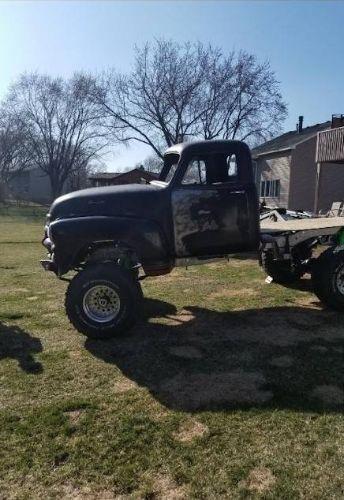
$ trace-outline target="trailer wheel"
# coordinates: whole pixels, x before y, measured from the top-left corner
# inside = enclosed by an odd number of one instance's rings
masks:
[[[274,260],[271,252],[267,251],[263,251],[261,254],[261,263],[264,270],[267,275],[272,277],[276,283],[285,284],[291,283],[296,281],[301,278],[304,273],[301,267],[293,267],[290,260]]]
[[[322,253],[314,262],[312,272],[313,291],[322,302],[329,307],[337,310],[344,311],[344,250],[337,251],[332,247]]]
[[[111,263],[98,263],[90,266],[78,273],[69,284],[66,294],[65,305],[67,315],[71,323],[78,331],[91,338],[102,339],[110,338],[130,329],[136,321],[139,314],[142,298],[142,291],[139,283],[131,272]]]

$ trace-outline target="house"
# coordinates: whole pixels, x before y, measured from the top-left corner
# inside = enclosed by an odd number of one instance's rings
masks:
[[[6,188],[6,196],[19,200],[33,202],[41,204],[49,204],[53,201],[53,197],[51,187],[49,176],[38,167],[33,167],[23,170],[21,170],[12,177]],[[81,171],[76,174],[70,176],[64,184],[61,194],[65,194],[73,191],[87,187],[87,183],[86,172]]]
[[[148,182],[157,179],[158,175],[147,171],[142,167],[123,172],[105,172],[88,175],[88,179],[91,186],[96,187],[125,184],[140,183],[142,182],[142,179]]]
[[[303,128],[303,116],[299,116],[299,122],[295,131],[290,131],[267,142],[251,150],[254,162],[256,179],[260,200],[273,207],[282,207],[294,210],[321,211],[328,211],[334,201],[344,200],[344,155],[335,157],[323,155],[319,161],[318,155],[319,143],[324,134],[332,138],[334,133],[344,141],[344,115],[333,115],[333,120]],[[336,147],[341,139],[333,140],[328,139],[322,147],[322,151]],[[320,163],[321,165],[321,179],[320,176]]]
[[[49,204],[52,200],[52,195],[49,177],[38,167],[34,167],[26,170],[20,171],[12,177],[8,184],[8,194],[16,199],[34,202],[44,204]]]
[[[6,196],[10,196],[16,199],[45,204],[51,203],[53,197],[52,195],[49,177],[39,168],[35,167],[20,172],[12,178],[8,185]],[[142,179],[149,181],[157,179],[157,175],[146,171],[142,168],[135,168],[131,171],[114,173],[108,172],[92,174],[86,178],[86,174],[76,178],[74,176],[67,180],[61,194],[63,194],[91,186],[95,186],[93,187],[143,182]]]

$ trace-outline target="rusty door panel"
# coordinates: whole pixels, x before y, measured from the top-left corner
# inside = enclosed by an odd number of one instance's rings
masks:
[[[249,230],[249,220],[248,205],[245,190],[233,186],[226,188],[222,187],[200,188],[195,187],[175,189],[172,194],[172,205],[174,225],[175,252],[177,257],[212,255],[216,255],[251,249]]]

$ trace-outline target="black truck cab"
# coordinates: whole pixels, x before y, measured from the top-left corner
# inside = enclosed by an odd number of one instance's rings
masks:
[[[175,257],[211,256],[227,254],[257,249],[259,238],[259,224],[257,194],[253,176],[251,159],[249,149],[244,143],[237,141],[203,141],[177,145],[170,148],[165,153],[163,169],[160,176],[160,180],[168,183],[170,193],[174,251]]]

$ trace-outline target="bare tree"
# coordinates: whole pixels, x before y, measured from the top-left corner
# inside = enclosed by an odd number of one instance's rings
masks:
[[[163,165],[162,159],[158,156],[153,154],[146,157],[142,164],[145,170],[149,172],[156,173],[160,173],[162,169]]]
[[[94,104],[89,99],[90,87],[94,85],[93,78],[87,75],[79,74],[68,80],[35,74],[23,74],[12,87],[8,97],[4,104],[9,113],[25,128],[33,162],[44,172],[49,176],[52,194],[54,198],[60,194],[66,181],[80,168],[82,169],[103,150],[107,142],[105,131],[101,128],[98,112]]]
[[[21,171],[29,166],[31,162],[31,153],[24,128],[20,122],[8,114],[4,109],[0,109],[0,182],[6,185],[10,181],[12,177],[16,175]]]
[[[268,63],[259,64],[255,57],[244,52],[232,53],[225,57],[220,50],[200,43],[180,45],[171,41],[158,40],[152,45],[146,44],[142,49],[136,48],[135,66],[129,75],[121,75],[111,71],[104,75],[93,91],[93,102],[97,104],[108,121],[108,126],[114,137],[125,143],[136,141],[149,145],[157,156],[161,157],[164,148],[192,137],[209,139],[220,138],[243,139],[253,142],[258,142],[276,133],[286,115],[286,107],[282,100],[278,83]]]

